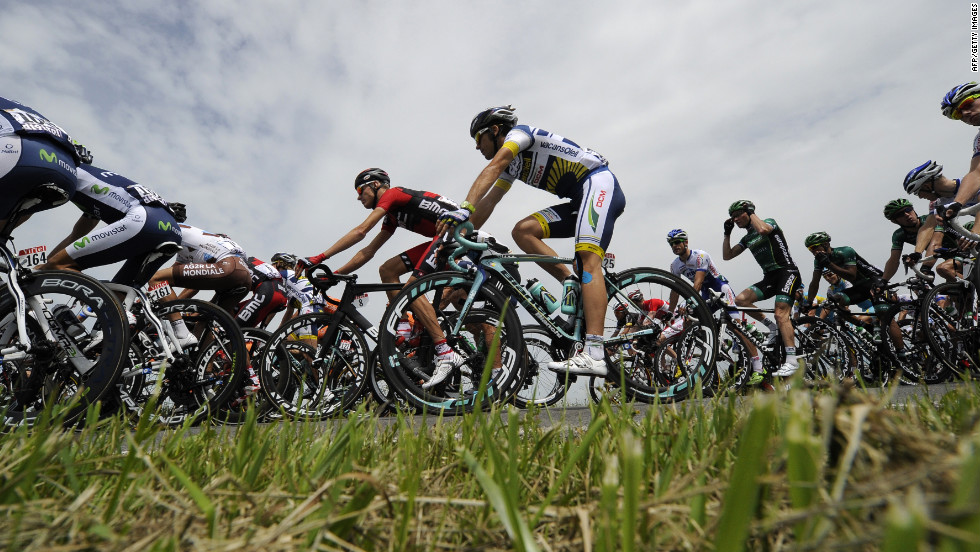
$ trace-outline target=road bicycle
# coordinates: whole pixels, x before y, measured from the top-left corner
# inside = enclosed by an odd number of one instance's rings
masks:
[[[453,231],[459,247],[448,257],[451,270],[426,276],[405,287],[390,304],[380,323],[381,364],[389,382],[405,400],[418,409],[456,414],[509,399],[526,376],[526,346],[521,323],[516,314],[516,306],[524,308],[567,358],[578,350],[584,337],[584,320],[579,290],[573,282],[561,300],[569,306],[554,318],[508,270],[509,264],[522,262],[573,264],[574,259],[542,255],[512,254],[491,240],[479,244],[460,236],[460,229],[471,230],[471,225],[464,224]],[[612,361],[607,352],[636,339],[656,339],[664,328],[654,319],[649,326],[627,336],[612,336],[616,324],[610,313],[605,323],[607,362],[611,367],[608,378],[622,384],[632,399],[650,402],[682,398],[703,379],[713,364],[718,345],[707,306],[691,286],[668,272],[653,268],[638,268],[617,273],[604,270],[602,275],[611,307],[623,302],[641,314],[642,308],[627,297],[630,292],[639,290],[647,297],[668,298],[672,290],[678,293],[685,318],[685,334],[698,336],[689,340],[686,378],[664,387],[652,378],[646,366],[630,366]],[[398,343],[397,322],[412,313],[415,302],[423,299],[431,303],[448,342],[461,358],[447,379],[428,390],[422,387],[431,373],[434,362],[434,345],[426,332],[418,346],[408,347]],[[493,248],[498,254],[458,263],[455,259],[470,250],[483,251]]]
[[[66,423],[73,423],[92,405],[113,391],[127,353],[129,334],[122,309],[112,292],[95,279],[76,272],[57,270],[32,271],[18,262],[10,232],[20,213],[31,205],[65,200],[63,192],[52,186],[41,186],[21,201],[0,233],[0,370],[0,415],[4,426],[31,424],[46,410],[56,405],[64,406],[62,415]],[[76,314],[83,311],[91,313],[85,320],[79,320]]]
[[[367,293],[400,289],[402,284],[356,284],[357,276],[335,274],[326,265],[320,264],[307,269],[308,279],[316,291],[337,308],[334,312],[310,313],[298,316],[284,323],[270,336],[259,363],[259,376],[263,392],[277,411],[291,418],[320,419],[345,412],[364,397],[368,384],[372,352],[365,338],[375,339],[377,331],[356,308],[355,299]],[[296,335],[310,333],[316,336],[316,347],[312,354],[295,351],[286,356],[288,366],[284,368],[273,361],[275,355]],[[326,291],[339,283],[346,284],[339,300],[328,297]]]

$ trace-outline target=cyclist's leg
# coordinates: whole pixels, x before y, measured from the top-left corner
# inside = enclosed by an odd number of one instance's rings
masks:
[[[801,284],[799,273],[791,270],[780,270],[775,272],[777,280],[774,282],[776,286],[774,313],[786,353],[786,358],[783,364],[774,375],[786,377],[796,372],[799,367],[798,358],[796,352],[794,332],[791,317],[793,298]]]
[[[512,237],[519,248],[526,253],[558,257],[558,253],[544,242],[544,238],[559,237],[570,237],[574,235],[575,208],[570,203],[566,203],[541,210],[526,217],[517,223],[512,231]],[[552,263],[540,263],[540,267],[557,280],[561,281],[572,273],[568,265]]]
[[[586,351],[594,361],[603,361],[604,353],[602,346],[603,323],[608,300],[601,264],[612,237],[616,220],[625,210],[626,200],[616,178],[611,171],[605,169],[594,171],[584,184],[578,210],[575,234],[575,254],[581,270],[581,275],[586,337]]]

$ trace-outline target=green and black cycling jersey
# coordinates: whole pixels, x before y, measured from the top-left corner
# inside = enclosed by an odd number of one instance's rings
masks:
[[[902,250],[905,243],[913,245],[916,244],[918,232],[922,224],[925,224],[928,215],[919,215],[919,226],[912,228],[900,227],[893,232],[892,237],[892,250]],[[945,233],[940,247],[949,249],[953,249],[957,248],[957,237],[955,233],[946,231],[941,225],[936,225],[936,231]],[[972,231],[973,221],[964,224],[964,228]]]
[[[853,266],[857,267],[856,275],[853,279],[849,280],[852,285],[857,286],[867,283],[873,282],[881,277],[883,272],[857,254],[853,248],[845,246],[831,248],[829,256],[830,262],[840,267],[845,268]],[[814,271],[822,271],[825,267],[820,265],[820,256],[814,258]]]
[[[772,218],[764,219],[764,222],[772,226],[773,230],[768,235],[762,235],[750,226],[746,235],[739,241],[739,245],[750,251],[764,272],[767,273],[783,269],[798,270],[790,255],[787,242],[782,230]]]

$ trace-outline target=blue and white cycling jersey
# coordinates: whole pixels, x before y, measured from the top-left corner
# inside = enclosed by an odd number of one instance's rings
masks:
[[[525,125],[517,125],[506,134],[504,146],[514,153],[514,159],[500,176],[495,185],[508,191],[514,180],[523,181],[529,185],[552,193],[565,198],[573,198],[580,194],[582,185],[592,171],[609,165],[607,160],[595,151],[581,146],[561,136],[536,127]]]
[[[212,263],[230,256],[236,256],[246,260],[247,255],[241,246],[226,236],[207,232],[199,228],[181,223],[182,237],[181,251],[177,254],[176,263],[182,264],[195,263]]]
[[[141,205],[168,208],[167,202],[160,196],[151,190],[118,174],[90,165],[80,165],[77,175],[76,193],[71,200],[85,213],[108,223],[120,220],[133,208]]]
[[[62,146],[73,155],[75,164],[79,163],[72,138],[60,127],[50,121],[33,109],[18,102],[0,97],[0,137],[4,136],[17,135],[39,137],[45,137],[53,140]]]
[[[688,259],[685,261],[678,257],[672,263],[670,269],[673,274],[682,276],[693,282],[697,272],[705,272],[706,276],[703,282],[703,286],[720,293],[723,289],[723,286],[729,283],[725,276],[721,275],[709,254],[704,251],[691,249]]]

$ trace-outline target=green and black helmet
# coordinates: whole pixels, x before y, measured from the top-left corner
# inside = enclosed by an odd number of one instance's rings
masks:
[[[820,244],[830,243],[831,237],[825,232],[814,232],[805,238],[805,246],[809,248],[816,245],[822,245]]]
[[[888,220],[892,220],[903,210],[912,206],[911,202],[904,198],[900,198],[889,201],[885,206],[883,210],[883,214]]]
[[[740,210],[744,210],[747,214],[753,214],[755,210],[755,206],[754,203],[748,200],[738,200],[733,203],[729,206],[728,212],[730,216],[735,212]]]

